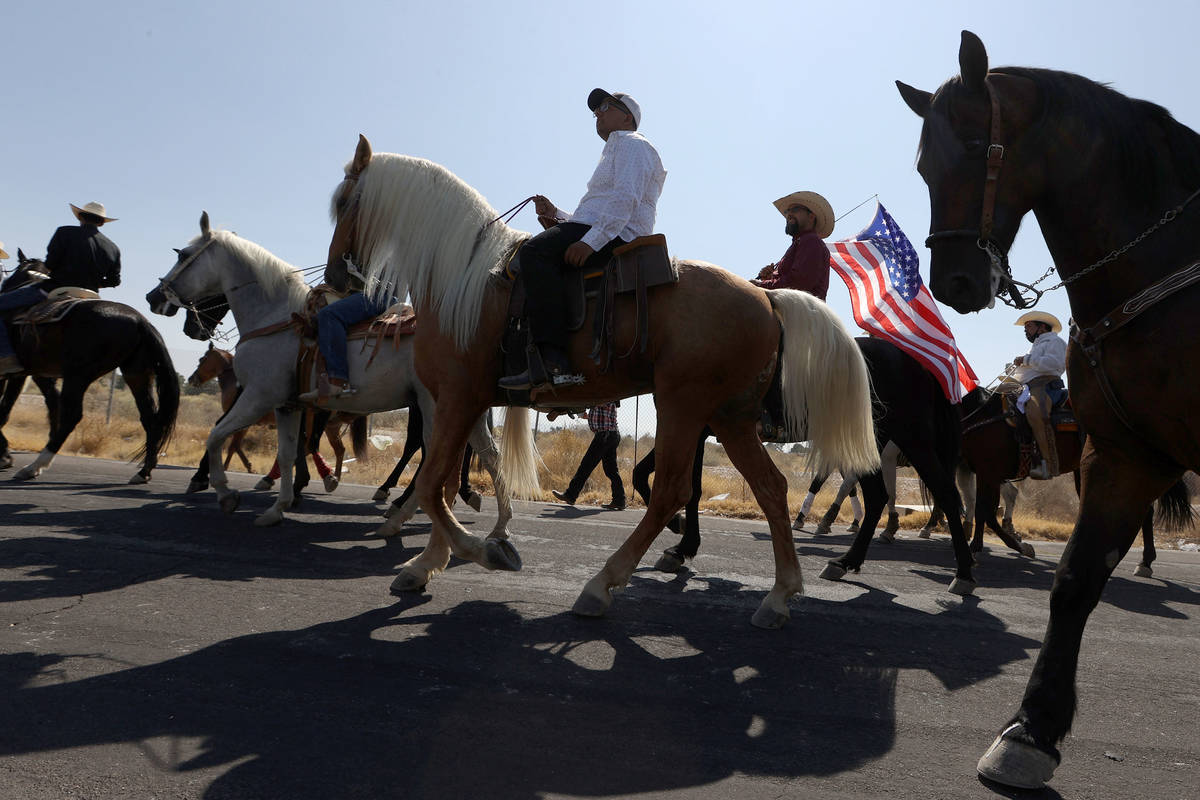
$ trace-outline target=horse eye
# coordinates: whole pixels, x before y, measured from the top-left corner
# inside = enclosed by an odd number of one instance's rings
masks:
[[[986,142],[981,139],[971,139],[964,142],[964,147],[969,157],[979,157],[983,155],[986,149]]]

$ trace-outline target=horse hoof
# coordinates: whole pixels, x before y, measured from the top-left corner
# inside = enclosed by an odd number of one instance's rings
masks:
[[[825,535],[831,533],[831,526],[822,521],[822,522],[818,524],[814,532],[816,536],[817,535]]]
[[[189,484],[186,490],[187,494],[197,493],[206,490],[209,486],[208,480],[197,480],[193,479]]]
[[[397,523],[391,520],[388,520],[373,531],[369,535],[376,538],[390,538],[400,534],[403,523]]]
[[[931,529],[926,528],[922,528],[918,534],[918,538],[925,539],[931,539]]]
[[[1029,542],[1022,542],[1020,546],[1020,554],[1029,558],[1035,558],[1035,549]]]
[[[138,485],[150,483],[150,475],[145,475],[139,472],[130,478],[127,485]]]
[[[487,539],[484,544],[482,566],[488,569],[510,571],[520,571],[522,567],[522,561],[517,550],[509,541],[500,539]]]
[[[822,571],[819,576],[820,578],[832,581],[839,581],[846,575],[846,569],[839,565],[833,562],[829,562]]]
[[[751,624],[757,628],[773,630],[783,627],[790,620],[790,615],[786,613],[782,613],[770,607],[764,603],[756,611],[752,617]]]
[[[895,539],[895,533],[887,529],[884,530],[879,533],[879,539],[885,543],[889,544],[894,543]]]
[[[481,511],[482,503],[482,497],[476,492],[472,491],[466,500],[466,502],[473,510],[477,512]]]
[[[31,480],[39,475],[40,471],[32,468],[32,464],[23,468],[14,474],[12,480],[19,481]]]
[[[240,493],[235,490],[219,500],[219,506],[221,511],[227,514],[231,514],[240,506]]]
[[[389,519],[396,515],[400,514],[401,510],[401,506],[396,505],[393,501],[384,511],[382,515],[385,519]]]
[[[947,589],[950,593],[962,596],[969,596],[973,594],[977,585],[975,581],[956,577]]]
[[[323,479],[324,486],[326,493],[332,493],[339,487],[339,479],[332,475],[326,475]]]
[[[1145,564],[1139,564],[1135,569],[1133,573],[1136,577],[1149,578],[1153,576],[1152,568]]]
[[[277,508],[273,506],[272,508],[255,518],[254,523],[256,527],[268,527],[277,525],[281,523],[284,517],[282,512]]]
[[[977,771],[983,778],[1011,787],[1023,789],[1040,789],[1050,780],[1057,766],[1057,761],[1053,756],[1025,743],[1007,738],[1000,734],[977,763]]]
[[[257,482],[253,488],[258,491],[263,491],[270,490],[274,484],[274,480],[264,476]]]
[[[662,572],[671,574],[678,573],[684,570],[686,563],[684,559],[676,552],[671,548],[665,551],[655,564],[655,569]]]
[[[6,469],[11,467],[13,463],[13,460],[10,454],[6,453],[0,457],[0,470]]]
[[[384,502],[387,500],[389,491],[381,488],[376,490],[372,497],[373,502]]]
[[[612,596],[610,590],[604,589],[601,596],[593,594],[586,586],[572,607],[572,613],[578,616],[597,618],[604,616],[612,602]]]
[[[390,585],[389,591],[392,595],[401,596],[408,593],[420,592],[425,590],[427,583],[427,578],[419,576],[403,568]]]

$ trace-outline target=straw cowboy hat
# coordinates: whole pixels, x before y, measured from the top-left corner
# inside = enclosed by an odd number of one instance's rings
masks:
[[[3,249],[3,243],[4,242],[0,241],[0,259],[5,259],[9,258],[9,254]]]
[[[76,218],[79,219],[81,214],[85,213],[100,217],[105,223],[115,221],[117,219],[107,217],[105,208],[103,204],[94,201],[88,203],[82,207],[75,206],[74,204],[69,204]]]
[[[1015,323],[1016,326],[1023,326],[1029,322],[1041,322],[1050,326],[1052,332],[1057,333],[1062,330],[1062,326],[1059,320],[1053,315],[1043,311],[1035,311],[1026,312]]]
[[[835,218],[832,207],[824,197],[815,192],[809,191],[798,191],[785,196],[774,201],[774,205],[780,213],[786,216],[787,209],[794,205],[801,205],[810,210],[816,217],[814,230],[820,238],[824,239],[833,233]]]

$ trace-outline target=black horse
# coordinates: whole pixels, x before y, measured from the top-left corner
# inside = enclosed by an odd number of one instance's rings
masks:
[[[959,52],[960,73],[931,94],[897,82],[905,103],[923,119],[917,168],[929,188],[931,207],[931,289],[939,300],[966,314],[986,308],[998,292],[1025,308],[1037,297],[1010,276],[1007,254],[1025,214],[1033,211],[1069,299],[1074,324],[1067,362],[1073,405],[1089,435],[1081,459],[1081,509],[1051,590],[1049,626],[1020,707],[976,766],[984,777],[1015,787],[1041,787],[1062,759],[1057,747],[1071,727],[1076,705],[1075,677],[1085,624],[1113,570],[1131,546],[1149,506],[1188,471],[1200,468],[1200,321],[1195,312],[1200,285],[1200,136],[1153,103],[1132,99],[1082,76],[1044,69],[1010,67],[989,71],[987,52],[978,37],[964,31]]]
[[[179,380],[160,334],[141,314],[124,304],[103,300],[89,300],[76,303],[56,322],[37,325],[35,330],[6,321],[18,358],[44,395],[48,412],[50,432],[47,443],[35,460],[17,473],[15,479],[31,479],[46,469],[82,418],[84,392],[97,379],[119,368],[137,404],[140,420],[146,435],[144,446],[132,458],[142,460],[142,466],[129,483],[149,482],[159,454],[173,431],[178,410],[180,394]],[[43,261],[27,258],[18,250],[18,268],[0,287],[0,292],[46,280]],[[6,378],[0,398],[0,427],[7,423],[12,407],[24,386],[25,374]],[[7,441],[0,432],[0,468],[11,465]],[[55,385],[59,376],[62,380],[61,391]]]
[[[957,407],[947,400],[938,382],[921,364],[895,345],[880,339],[862,337],[855,339],[865,359],[871,379],[877,444],[881,451],[888,441],[895,442],[926,484],[934,500],[944,508],[959,508],[961,503],[953,472],[958,459],[960,420]],[[831,560],[820,576],[833,581],[861,568],[876,526],[887,503],[887,491],[881,470],[860,477],[865,512],[850,550],[842,557]],[[661,558],[657,568],[674,572],[697,553],[700,539],[695,507],[699,499],[699,454],[693,466],[693,491],[684,520],[684,538]],[[960,519],[953,514],[948,521],[958,570],[949,591],[969,595],[975,588],[972,569],[974,563]],[[634,488],[646,498],[649,494],[646,476],[653,466],[651,451],[648,470],[640,463],[634,474]]]

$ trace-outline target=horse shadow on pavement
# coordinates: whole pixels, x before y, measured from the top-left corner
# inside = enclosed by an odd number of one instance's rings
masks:
[[[936,613],[897,607],[886,627],[870,611],[892,597],[875,589],[847,602],[801,601],[790,628],[768,634],[746,625],[750,593],[734,580],[692,579],[702,590],[679,595],[684,579],[664,583],[636,577],[607,619],[579,619],[566,612],[535,615],[536,605],[470,601],[437,611],[427,595],[306,627],[239,636],[158,663],[90,674],[83,654],[18,652],[0,656],[0,692],[8,719],[25,721],[0,733],[0,757],[118,744],[140,748],[156,772],[145,780],[167,793],[176,782],[207,780],[203,797],[479,797],[533,800],[551,792],[581,796],[622,796],[700,787],[740,774],[787,778],[836,775],[861,768],[892,750],[897,740],[896,693],[899,670],[926,670],[945,691],[938,698],[998,675],[1006,665],[1025,660],[1037,642],[1011,632],[979,607],[948,607]],[[969,780],[979,742],[967,741],[938,756],[967,765],[953,780]],[[973,645],[963,658],[959,653],[967,625]]]

